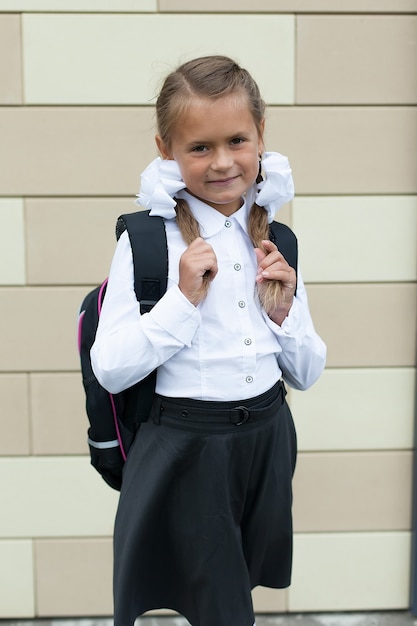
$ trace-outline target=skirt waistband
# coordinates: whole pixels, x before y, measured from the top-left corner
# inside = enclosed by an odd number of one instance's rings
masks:
[[[273,416],[284,402],[286,393],[284,383],[280,380],[270,389],[259,396],[241,401],[222,402],[214,401],[204,401],[185,398],[169,398],[156,393],[150,416],[158,424],[163,416],[174,418],[184,422],[195,422],[233,424],[237,426]]]

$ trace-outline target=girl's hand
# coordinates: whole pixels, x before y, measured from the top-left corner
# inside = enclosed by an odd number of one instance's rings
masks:
[[[270,316],[273,321],[280,326],[291,308],[296,287],[296,272],[287,262],[274,243],[268,240],[263,240],[262,243],[264,250],[260,248],[255,248],[258,264],[258,273],[256,277],[256,282],[260,283],[267,280],[271,280],[280,281],[282,289],[282,299],[280,308],[273,312]]]
[[[199,236],[189,246],[181,256],[179,266],[179,287],[182,292],[189,301],[196,306],[203,300],[206,294],[203,283],[208,280],[213,280],[217,273],[218,269],[216,256],[211,245],[207,243]]]

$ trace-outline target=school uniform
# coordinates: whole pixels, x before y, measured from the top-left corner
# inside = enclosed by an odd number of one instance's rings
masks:
[[[114,535],[114,626],[131,626],[138,615],[155,608],[172,608],[186,617],[193,626],[252,626],[254,619],[250,589],[258,585],[280,588],[290,585],[292,552],[291,482],[296,460],[296,436],[283,381],[298,389],[310,387],[324,368],[326,348],[313,327],[302,277],[298,271],[297,293],[288,316],[280,327],[273,323],[263,311],[255,292],[256,256],[246,230],[249,207],[245,204],[228,218],[183,190],[177,194],[186,199],[199,223],[201,236],[215,249],[219,270],[204,301],[195,308],[178,289],[179,260],[186,247],[174,220],[166,220],[169,259],[168,290],[151,312],[140,317],[133,287],[133,263],[127,232],[122,235],[115,252],[92,358],[95,374],[102,385],[115,394],[158,368],[155,400],[149,421],[142,425],[126,461]]]

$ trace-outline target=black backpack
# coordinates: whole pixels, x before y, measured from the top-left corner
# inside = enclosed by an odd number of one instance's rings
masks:
[[[88,439],[91,463],[109,485],[119,491],[122,483],[122,471],[128,452],[141,423],[147,420],[151,409],[155,388],[156,370],[133,386],[118,394],[110,394],[97,381],[91,367],[90,351],[95,339],[101,308],[105,295],[107,279],[85,297],[80,308],[78,328],[78,343],[81,365],[82,380],[86,397],[86,410],[89,422]],[[168,272],[168,255],[164,219],[154,216],[150,218],[148,210],[120,216],[116,225],[116,240],[127,229],[132,249],[134,272],[134,287],[141,315],[148,312],[166,291]],[[283,224],[274,221],[270,226],[270,236],[290,265],[297,270],[297,241],[293,231]]]
[[[128,452],[140,423],[146,420],[150,411],[155,386],[156,372],[152,373],[141,382],[118,394],[110,394],[98,382],[93,372],[90,357],[90,351],[94,342],[102,305],[105,296],[107,280],[88,294],[81,303],[78,326],[78,345],[81,364],[82,380],[86,397],[86,410],[89,422],[88,439],[91,463],[109,485],[119,491],[121,487],[123,466]],[[128,233],[133,253],[134,275],[134,287],[141,314],[148,312],[166,291],[168,268],[168,261],[166,237],[164,225],[162,218],[149,216],[149,210],[120,216],[116,225],[116,235],[117,241],[125,229]]]

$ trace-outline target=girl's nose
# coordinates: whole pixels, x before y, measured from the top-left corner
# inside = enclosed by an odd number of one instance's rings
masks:
[[[233,163],[233,159],[231,154],[226,150],[218,150],[214,155],[212,163],[212,169],[217,170],[226,170],[231,167]]]

